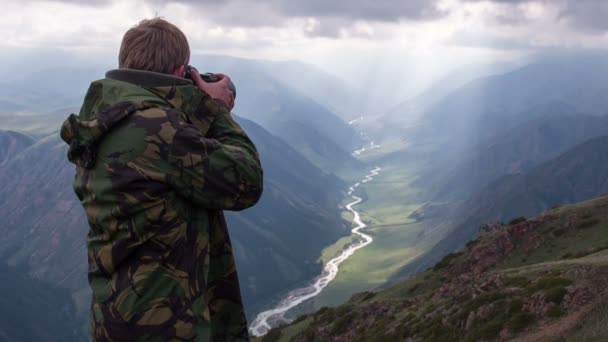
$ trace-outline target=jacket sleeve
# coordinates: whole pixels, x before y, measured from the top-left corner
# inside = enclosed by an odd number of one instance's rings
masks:
[[[169,171],[167,175],[168,182],[180,195],[205,208],[216,210],[241,210],[253,206],[260,198],[263,188],[263,173],[258,154],[254,145],[242,129],[232,118],[226,110],[218,112],[205,137],[197,126],[182,122],[176,125],[176,131],[171,143],[169,155]]]

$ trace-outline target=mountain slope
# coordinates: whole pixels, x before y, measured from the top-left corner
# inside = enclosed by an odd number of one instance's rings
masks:
[[[9,267],[0,263],[0,290],[4,295],[0,297],[0,316],[2,320],[0,327],[0,340],[7,341],[39,341],[48,340],[52,337],[54,341],[70,341],[87,340],[82,332],[75,315],[76,311],[71,301],[70,291],[53,286],[31,278],[26,273],[22,267]]]
[[[586,53],[545,57],[523,67],[507,73],[483,78],[473,81],[447,95],[425,110],[422,124],[410,138],[427,141],[431,137],[438,139],[454,153],[499,134],[524,122],[533,119],[533,115],[542,114],[528,111],[532,108],[558,102],[574,108],[574,112],[592,115],[605,115],[608,104],[608,99],[604,95],[608,87],[608,59],[603,53]]]
[[[265,189],[261,200],[257,205],[249,210],[237,213],[227,212],[227,219],[234,240],[240,279],[249,313],[266,304],[269,298],[277,297],[285,290],[307,281],[313,276],[319,273],[321,266],[317,261],[322,249],[348,232],[348,226],[341,220],[339,207],[346,185],[336,177],[325,174],[287,144],[275,137],[253,122],[239,118],[239,122],[248,133],[258,148],[265,172]]]
[[[489,185],[463,203],[449,205],[435,209],[434,213],[453,223],[453,228],[431,251],[413,262],[395,275],[395,279],[410,276],[432,265],[445,255],[463,247],[467,241],[474,238],[480,225],[489,222],[503,222],[519,216],[535,215],[554,206],[586,200],[608,193],[608,156],[605,152],[608,147],[608,136],[603,136],[578,145],[561,155],[532,169],[528,173],[506,176]]]
[[[605,214],[608,209],[608,196],[593,201],[551,210],[538,217],[506,226],[496,225],[483,230],[478,239],[469,243],[463,251],[449,255],[431,269],[411,279],[379,292],[368,292],[356,295],[346,304],[336,308],[322,309],[313,315],[302,317],[290,326],[272,331],[262,340],[267,341],[308,341],[312,340],[335,341],[419,341],[477,341],[481,340],[568,341],[583,337],[596,337],[598,341],[608,333],[605,307],[608,303],[608,218]]]
[[[10,131],[6,131],[0,130],[0,168],[7,163],[8,163],[11,158],[19,154],[20,152],[34,143],[34,139],[26,135],[19,133]]]
[[[192,62],[208,70],[221,70],[230,75],[237,87],[237,99],[234,112],[243,117],[259,124],[271,133],[277,136],[306,156],[320,168],[329,172],[338,174],[342,171],[361,167],[362,163],[351,156],[351,152],[360,147],[363,142],[358,132],[335,114],[317,102],[316,98],[311,97],[303,90],[304,84],[298,84],[297,90],[290,83],[284,83],[286,77],[278,76],[283,73],[280,68],[274,69],[274,63],[248,60],[225,57],[199,56]],[[315,73],[309,73],[306,77],[315,79]],[[326,149],[317,148],[318,143],[324,145]]]
[[[471,153],[465,156],[460,156],[452,167],[446,165],[432,175],[428,175],[418,182],[434,187],[433,191],[440,200],[465,198],[477,192],[487,185],[503,176],[511,174],[525,173],[535,166],[556,157],[571,148],[589,139],[608,134],[608,117],[597,117],[573,113],[573,109],[561,104],[552,104],[537,110],[546,112],[544,116],[524,123],[474,147]]]
[[[329,74],[317,67],[303,62],[294,60],[286,61],[271,61],[257,60],[215,55],[200,55],[193,57],[192,63],[200,69],[210,71],[224,71],[232,77],[242,77],[247,73],[260,73],[305,96],[314,100],[332,112],[340,116],[342,120],[347,121],[362,114],[358,112],[359,105],[356,101],[364,99],[364,94],[337,77]]]
[[[249,315],[257,308],[265,305],[282,291],[309,280],[320,272],[321,265],[316,262],[321,249],[348,231],[340,216],[339,205],[345,185],[338,179],[322,172],[291,147],[252,122],[240,119],[259,150],[265,172],[265,191],[259,205],[240,213],[229,213],[228,217],[243,286],[243,294]],[[73,165],[66,161],[67,146],[54,134],[38,141],[11,160],[0,174],[0,251],[11,265],[28,265],[31,276],[74,290],[79,290],[86,286],[86,263],[85,240],[88,227],[81,207],[72,191]]]

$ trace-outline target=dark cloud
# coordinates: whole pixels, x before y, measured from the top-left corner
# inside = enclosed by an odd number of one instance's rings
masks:
[[[560,18],[567,21],[571,26],[582,29],[586,31],[595,31],[602,34],[608,30],[608,2],[604,0],[563,0],[557,2],[561,3],[560,10]]]
[[[488,1],[501,4],[512,5],[514,6],[506,6],[504,14],[500,14],[496,19],[500,24],[502,20],[506,19],[505,23],[516,23],[518,18],[522,22],[527,19],[524,17],[518,17],[510,11],[517,11],[517,5],[528,3],[539,3],[557,10],[558,14],[558,19],[567,23],[570,27],[590,33],[605,33],[608,29],[608,1],[604,0],[460,0],[466,2],[475,2]]]
[[[205,0],[201,1],[191,0],[150,0],[146,2],[162,16],[164,7],[170,3],[178,3],[188,5],[192,11],[200,13],[202,20],[226,27],[272,27],[277,28],[284,27],[289,19],[312,19],[313,23],[304,27],[304,34],[313,37],[325,37],[336,38],[345,34],[350,37],[365,37],[370,38],[371,36],[354,28],[354,24],[358,21],[373,22],[398,22],[404,20],[417,21],[437,19],[447,14],[437,8],[437,0],[387,0],[383,1],[371,0],[314,0],[300,1],[278,0]]]
[[[323,18],[328,17],[355,20],[380,21],[419,20],[426,20],[438,18],[446,14],[437,8],[437,0],[304,0],[300,1],[280,0],[147,0],[146,3],[158,8],[171,3],[179,3],[191,5],[194,10],[200,10],[206,19],[234,25],[244,25],[259,26],[265,23],[273,27],[271,20],[280,18],[307,17]],[[58,2],[85,5],[101,6],[111,4],[114,0],[49,0],[49,2]]]
[[[47,0],[47,2],[63,3],[79,5],[84,6],[96,7],[100,7],[108,5],[109,5],[113,2],[110,0]],[[21,0],[26,3],[29,2],[37,2],[40,0]]]
[[[289,16],[336,17],[367,20],[374,21],[397,21],[401,19],[419,20],[430,19],[440,17],[443,13],[436,8],[436,1],[422,0],[411,0],[407,1],[399,0],[387,0],[383,1],[373,0],[336,0],[332,1],[322,0],[295,1],[277,0],[267,0],[279,9],[280,12]]]
[[[214,0],[197,1],[193,0],[174,0],[173,2],[189,4],[204,11],[208,20],[216,20],[220,19],[225,23],[236,25],[258,25],[265,24],[273,26],[269,20],[279,18],[300,18],[304,17],[323,18],[336,18],[350,20],[364,20],[368,21],[393,22],[401,20],[428,20],[437,18],[446,14],[438,9],[436,5],[439,0],[387,0],[383,1],[373,0],[335,0],[331,1],[323,0],[294,1],[282,0],[261,0],[257,1],[245,0],[228,0],[224,1]],[[151,0],[156,3],[167,3],[160,0]],[[233,13],[232,18],[227,12]],[[242,20],[244,16],[250,19]]]

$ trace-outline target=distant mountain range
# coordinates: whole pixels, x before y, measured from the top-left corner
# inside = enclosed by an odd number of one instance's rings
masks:
[[[455,154],[527,121],[546,114],[544,110],[534,111],[551,103],[560,103],[572,109],[572,113],[579,113],[597,116],[608,114],[608,98],[604,95],[608,89],[608,59],[604,53],[571,53],[541,57],[527,65],[508,72],[475,79],[465,85],[431,100],[420,100],[414,113],[407,106],[399,108],[404,111],[400,113],[391,110],[383,119],[390,121],[392,117],[408,117],[413,114],[420,119],[415,124],[411,123],[412,128],[392,133],[399,134],[405,139],[412,142],[432,141],[448,148],[450,153]]]
[[[202,56],[194,59],[192,63],[199,65],[206,70],[222,70],[231,76],[237,87],[237,103],[234,112],[259,124],[271,133],[281,138],[326,172],[337,173],[362,167],[361,163],[351,156],[351,152],[359,148],[363,143],[359,133],[351,126],[344,122],[349,116],[338,116],[320,103],[330,103],[342,113],[353,102],[348,100],[355,92],[336,79],[311,66],[296,62],[272,62],[248,60],[222,56]],[[342,107],[337,106],[339,98],[344,98]]]
[[[2,320],[0,327],[0,339],[4,341],[35,341],[48,340],[52,336],[53,341],[77,341],[86,340],[86,334],[79,319],[75,315],[76,310],[72,300],[71,291],[30,277],[25,270],[23,265],[16,267],[10,267],[0,262],[0,291],[6,295],[0,296],[0,316]]]
[[[35,141],[34,139],[26,135],[14,132],[8,131],[0,131],[0,168],[7,163],[12,156],[16,155],[28,147],[32,145]]]
[[[579,114],[567,105],[559,103],[553,103],[538,109],[546,113],[542,116],[525,122],[471,148],[470,152],[438,162],[436,168],[438,172],[424,176],[418,181],[421,186],[427,186],[435,200],[462,199],[477,192],[490,183],[505,175],[519,174],[524,173],[541,163],[556,157],[570,148],[592,138],[608,134],[608,117],[601,117]]]

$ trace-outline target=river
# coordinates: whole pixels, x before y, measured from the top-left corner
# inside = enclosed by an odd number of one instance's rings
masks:
[[[366,234],[360,231],[368,226],[361,220],[359,212],[354,209],[354,206],[362,202],[362,198],[354,195],[355,190],[362,184],[370,181],[379,174],[382,168],[376,167],[360,181],[349,188],[348,195],[354,200],[346,205],[346,209],[352,213],[354,226],[352,233],[359,236],[360,240],[343,250],[340,255],[330,260],[325,266],[322,274],[309,286],[291,291],[274,309],[268,310],[260,313],[253,322],[250,327],[251,335],[258,336],[263,335],[278,323],[290,321],[285,318],[285,314],[290,310],[307,300],[316,296],[335,278],[338,273],[340,264],[346,260],[358,250],[372,243],[373,239],[370,235]]]

